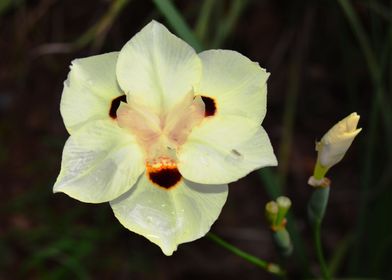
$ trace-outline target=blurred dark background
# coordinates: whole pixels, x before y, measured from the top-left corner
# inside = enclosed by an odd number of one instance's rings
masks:
[[[360,126],[364,128],[343,160],[328,173],[332,183],[330,200],[322,232],[324,250],[334,277],[352,278],[392,279],[392,107],[390,92],[392,84],[392,4],[388,1],[367,0],[303,1],[232,0],[174,1],[175,11],[167,10],[166,1],[118,0],[0,0],[0,279],[239,279],[274,279],[269,274],[219,247],[207,238],[181,245],[171,258],[164,256],[156,245],[122,227],[114,217],[108,204],[96,205],[81,203],[62,194],[52,195],[52,187],[59,171],[63,145],[68,136],[60,116],[59,107],[63,84],[72,59],[118,50],[138,31],[152,19],[158,20],[198,49],[220,48],[233,49],[258,62],[271,73],[268,85],[268,111],[264,124],[279,159],[279,167],[256,172],[230,186],[229,198],[212,231],[239,247],[259,257],[282,264],[287,268],[289,279],[315,278],[319,272],[306,214],[306,204],[313,189],[306,184],[316,158],[314,143],[336,122],[354,111],[361,115]],[[295,245],[295,254],[287,259],[281,259],[276,252],[264,215],[264,203],[281,194],[286,194],[294,201],[289,222]],[[193,32],[184,31],[176,10]]]

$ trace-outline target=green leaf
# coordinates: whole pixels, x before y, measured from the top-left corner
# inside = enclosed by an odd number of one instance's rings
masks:
[[[157,8],[164,16],[168,22],[179,36],[185,40],[188,43],[198,52],[202,51],[204,49],[201,43],[194,34],[186,22],[184,18],[172,3],[171,1],[167,0],[153,0]]]

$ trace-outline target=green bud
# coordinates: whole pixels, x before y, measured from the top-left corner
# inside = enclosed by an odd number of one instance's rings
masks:
[[[277,217],[275,223],[276,226],[278,226],[282,224],[287,213],[291,206],[291,201],[288,197],[284,196],[279,196],[276,201],[278,206],[278,212]]]
[[[283,275],[285,274],[283,270],[276,264],[272,263],[269,263],[267,267],[267,269],[270,273],[278,275]]]
[[[265,207],[265,215],[269,226],[274,227],[276,224],[276,220],[278,215],[279,209],[278,205],[275,201],[271,201],[267,203]]]

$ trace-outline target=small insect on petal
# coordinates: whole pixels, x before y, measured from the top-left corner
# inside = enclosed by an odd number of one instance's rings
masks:
[[[177,168],[177,164],[172,159],[164,157],[157,158],[150,162],[147,162],[146,166],[148,177],[154,184],[158,186],[166,189],[170,189],[175,186],[180,182],[182,177]]]
[[[109,115],[112,119],[116,119],[117,117],[117,110],[119,107],[121,102],[126,102],[126,95],[122,95],[112,100],[111,105],[109,111]]]

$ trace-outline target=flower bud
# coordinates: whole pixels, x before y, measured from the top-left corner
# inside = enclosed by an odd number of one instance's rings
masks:
[[[276,201],[279,210],[278,213],[276,220],[276,225],[279,225],[283,223],[287,213],[291,206],[291,201],[288,197],[282,196],[281,196],[276,199]]]
[[[320,142],[316,143],[316,151],[318,151],[318,162],[322,168],[328,169],[342,160],[342,159],[355,138],[361,130],[361,128],[357,129],[357,125],[360,117],[357,113],[353,113],[348,116],[333,126],[322,138]]]
[[[271,201],[267,203],[265,207],[265,213],[266,219],[270,227],[274,227],[275,226],[277,217],[279,210],[277,203],[275,201]]]
[[[292,254],[293,248],[289,232],[286,229],[286,225],[287,221],[285,217],[287,213],[291,206],[291,201],[288,197],[280,196],[275,201],[271,201],[266,204],[265,209],[265,214],[268,224],[270,227],[274,241],[279,251],[283,256],[288,256]]]

